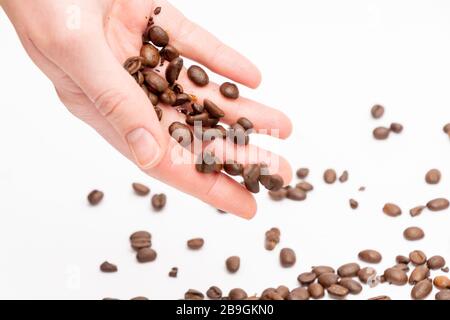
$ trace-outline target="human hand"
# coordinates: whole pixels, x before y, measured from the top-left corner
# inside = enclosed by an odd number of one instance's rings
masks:
[[[167,128],[173,121],[180,121],[180,115],[170,107],[164,107],[164,119],[160,123],[147,97],[135,81],[122,67],[122,63],[129,57],[138,55],[142,44],[142,35],[155,8],[162,7],[162,13],[154,17],[154,22],[169,33],[170,43],[180,51],[182,55],[204,65],[214,72],[253,88],[259,85],[261,78],[258,69],[248,60],[187,19],[165,0],[3,0],[2,5],[13,24],[27,52],[35,63],[52,81],[61,100],[70,112],[91,126],[118,150],[148,174],[204,201],[219,209],[250,219],[256,212],[256,203],[252,195],[237,182],[224,174],[205,175],[196,171],[194,163],[175,164],[171,156],[183,148],[170,138]],[[187,92],[192,92],[200,99],[208,98],[218,104],[226,113],[224,123],[233,124],[241,117],[251,119],[256,129],[278,129],[280,138],[286,138],[291,133],[291,123],[285,115],[274,109],[241,97],[237,100],[229,100],[221,97],[217,85],[212,83],[202,88],[197,87],[187,79],[185,69],[178,79]],[[262,150],[255,146],[236,146],[242,164],[249,160],[248,154],[261,154],[260,162],[273,162],[268,159],[276,157],[278,165],[275,169],[287,183],[291,178],[291,170],[287,161]],[[222,154],[223,160],[228,159],[226,154]]]

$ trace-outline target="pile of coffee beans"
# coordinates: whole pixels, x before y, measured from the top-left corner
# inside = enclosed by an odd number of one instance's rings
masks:
[[[382,126],[378,127],[373,130],[373,135],[375,139],[380,140],[385,140],[389,137],[391,132],[398,134],[402,133],[404,128],[402,124],[396,122],[392,123],[391,123],[389,127],[386,127]],[[385,108],[382,106],[377,104],[373,106],[371,110],[371,114],[374,119],[381,119],[385,113]]]

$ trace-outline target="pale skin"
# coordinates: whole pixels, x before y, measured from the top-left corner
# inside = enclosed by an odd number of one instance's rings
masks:
[[[249,219],[256,215],[257,207],[254,196],[237,182],[225,174],[202,174],[197,172],[193,163],[179,165],[172,162],[171,153],[181,148],[169,135],[167,127],[174,121],[183,121],[182,116],[168,106],[162,106],[164,113],[163,122],[159,122],[149,101],[142,90],[121,66],[128,57],[138,55],[142,42],[141,37],[149,18],[156,7],[162,7],[162,13],[154,18],[155,24],[166,30],[170,37],[170,44],[176,47],[184,56],[193,60],[214,72],[251,88],[257,88],[261,81],[261,73],[248,59],[224,44],[208,32],[186,18],[167,1],[158,0],[0,0],[2,6],[15,28],[26,51],[34,62],[52,81],[61,100],[70,112],[91,126],[121,153],[136,164],[147,174],[224,211]],[[251,119],[257,129],[278,129],[280,138],[284,139],[290,135],[292,128],[289,118],[279,111],[254,101],[241,97],[235,101],[222,98],[216,84],[212,83],[201,89],[190,82],[184,69],[179,80],[187,92],[193,93],[200,99],[207,98],[217,103],[226,113],[225,123],[233,124],[242,116]],[[287,161],[275,155],[269,155],[277,158],[279,164],[272,173],[279,173],[287,184],[292,178],[291,169]],[[247,154],[254,150],[263,151],[252,145],[236,148],[244,157],[238,160],[245,163]],[[75,20],[71,21],[74,8],[79,10],[81,20],[78,28]],[[222,160],[229,160],[226,154],[221,154]]]

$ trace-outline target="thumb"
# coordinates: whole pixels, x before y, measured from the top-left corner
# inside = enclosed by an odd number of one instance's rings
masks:
[[[99,111],[115,129],[128,145],[137,164],[143,169],[148,169],[157,165],[164,155],[168,142],[168,136],[164,134],[151,102],[146,95],[115,57],[105,40],[101,41],[97,39],[95,41],[89,40],[77,45],[70,54],[64,55],[63,68],[67,73],[80,87],[88,97],[95,105]]]

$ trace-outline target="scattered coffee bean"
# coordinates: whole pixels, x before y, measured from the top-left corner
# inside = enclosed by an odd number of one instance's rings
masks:
[[[318,283],[311,283],[308,287],[308,291],[312,299],[320,299],[324,297],[324,289],[322,285]]]
[[[411,297],[416,300],[422,300],[424,299],[431,294],[432,290],[432,285],[431,280],[427,279],[425,279],[416,284],[413,288],[411,292]]]
[[[309,300],[310,296],[308,289],[303,287],[300,287],[295,289],[290,292],[287,298],[287,300],[296,300],[298,301]]]
[[[359,203],[354,199],[350,199],[349,202],[351,208],[355,210],[359,207]]]
[[[161,27],[157,26],[153,26],[149,29],[148,33],[148,37],[153,44],[158,47],[164,47],[168,45],[169,41],[169,37],[167,33]]]
[[[347,263],[349,264],[342,265],[342,266],[338,268],[337,272],[339,276],[343,278],[350,277],[356,277],[360,269],[360,268],[359,264],[355,263]]]
[[[317,279],[317,275],[313,272],[307,272],[300,274],[297,278],[297,280],[303,285],[308,285],[312,283]]]
[[[307,194],[304,190],[297,188],[288,188],[287,191],[286,197],[291,200],[298,201],[303,201],[307,198]]]
[[[446,124],[443,128],[443,131],[449,135],[450,138],[450,123]]]
[[[348,295],[349,291],[350,290],[338,284],[334,284],[327,288],[327,292],[328,292],[330,296],[335,297],[342,298]]]
[[[409,284],[413,285],[429,277],[430,273],[430,271],[427,265],[419,265],[421,266],[417,266],[412,272],[409,278]]]
[[[187,73],[189,78],[192,82],[198,86],[203,87],[209,84],[209,78],[207,74],[201,67],[194,65],[188,69]]]
[[[93,190],[95,191],[90,192],[87,198],[90,205],[95,206],[99,204],[102,200],[104,196],[104,193],[98,190]]]
[[[349,174],[348,171],[344,171],[340,177],[339,176],[339,180],[342,184],[343,183],[347,182],[349,178]]]
[[[260,189],[259,185],[260,169],[260,165],[258,164],[250,164],[245,167],[243,171],[244,184],[249,191],[253,193],[258,193]]]
[[[322,285],[325,289],[330,287],[331,285],[336,284],[338,283],[339,277],[337,274],[333,273],[323,273],[319,276],[318,277],[318,283]]]
[[[359,253],[358,255],[359,259],[367,263],[370,263],[375,264],[380,263],[382,259],[382,255],[377,251],[368,249],[369,250],[364,250]]]
[[[379,105],[374,105],[371,110],[372,117],[375,119],[379,119],[384,115],[385,109],[383,106]]]
[[[410,261],[415,265],[422,265],[426,263],[427,262],[427,258],[426,254],[423,251],[417,250],[413,251],[409,254]]]
[[[239,96],[239,91],[238,87],[234,84],[229,82],[224,82],[220,87],[220,91],[223,96],[230,99],[237,99]]]
[[[426,207],[427,206],[418,206],[416,207],[411,209],[410,211],[410,215],[413,217],[419,216],[423,211]]]
[[[107,273],[114,273],[118,271],[118,270],[117,266],[108,262],[105,262],[101,264],[100,269],[102,272]]]
[[[132,186],[133,189],[137,195],[142,196],[146,196],[150,193],[150,189],[146,186],[140,183],[133,183]]]
[[[435,299],[438,300],[445,301],[449,301],[450,299],[450,290],[446,289],[439,292],[435,295]]]
[[[387,215],[392,217],[396,217],[401,215],[402,214],[402,210],[396,205],[392,203],[387,203],[383,208],[383,212]]]
[[[167,198],[165,194],[157,194],[153,196],[151,202],[152,206],[155,211],[161,211],[166,206]]]
[[[390,268],[384,271],[384,279],[385,277],[386,281],[393,285],[401,286],[405,285],[408,281],[408,277],[405,271],[402,270],[397,268]]]
[[[314,272],[318,277],[323,274],[328,273],[335,273],[335,271],[332,267],[326,266],[316,266],[312,268],[312,272]]]
[[[172,85],[177,81],[181,71],[183,67],[183,59],[179,57],[174,59],[169,63],[165,73],[166,79],[169,83],[171,85]]]
[[[231,273],[235,273],[239,270],[240,266],[240,257],[236,256],[231,256],[233,257],[229,257],[226,261],[226,266],[227,270]]]
[[[218,300],[222,298],[222,290],[216,286],[212,286],[207,290],[206,294],[209,299],[214,300]]]
[[[242,289],[238,288],[234,288],[236,289],[232,289],[229,293],[228,296],[230,300],[243,300],[247,298],[248,296],[246,292]]]
[[[157,259],[157,255],[156,251],[150,248],[142,248],[144,249],[140,249],[137,253],[137,258],[138,262],[143,263],[152,262]]]
[[[203,247],[204,243],[204,239],[200,238],[195,238],[187,241],[187,245],[189,249],[194,250],[199,250]]]
[[[446,263],[445,259],[441,256],[432,256],[434,257],[429,258],[427,262],[428,267],[432,270],[436,270],[441,269],[445,267]]]
[[[363,289],[360,283],[350,278],[343,278],[339,280],[338,284],[348,289],[350,293],[355,295],[361,293],[361,292]]]
[[[296,255],[294,251],[292,249],[288,248],[283,248],[280,252],[280,262],[282,266],[282,267],[287,268],[294,266],[296,262]]]
[[[427,208],[430,210],[436,212],[445,210],[449,208],[450,204],[448,200],[444,198],[437,198],[439,199],[435,199],[429,202],[428,201]]]
[[[379,296],[368,299],[369,300],[375,301],[376,300],[390,300],[392,299],[388,296],[384,295],[380,296]]]
[[[395,133],[398,134],[400,134],[403,130],[404,128],[402,124],[398,123],[392,123],[390,126],[390,130]]]
[[[130,237],[131,246],[134,250],[138,251],[141,249],[146,248],[150,248],[151,246],[151,234],[146,231],[140,231],[133,233]]]
[[[425,180],[428,184],[437,184],[440,182],[441,178],[441,172],[437,169],[432,169],[426,173]]]
[[[261,174],[259,178],[260,183],[268,190],[271,191],[277,191],[283,188],[284,182],[283,178],[279,175],[278,174],[270,175],[265,175]]]
[[[305,179],[309,174],[310,170],[307,168],[301,168],[299,169],[298,169],[296,173],[298,178],[303,179]]]
[[[296,186],[296,188],[300,189],[306,192],[309,192],[313,190],[314,189],[313,185],[307,182],[304,181],[299,183]]]
[[[358,275],[359,280],[363,283],[366,284],[371,283],[369,282],[376,278],[377,272],[374,268],[370,267],[366,267],[359,270]]]
[[[410,263],[410,258],[402,255],[398,255],[396,258],[396,261],[397,263],[408,264]]]
[[[159,15],[161,12],[161,7],[156,7],[154,11],[154,15]]]
[[[411,241],[415,241],[423,239],[425,237],[425,233],[424,232],[421,228],[417,227],[410,227],[405,230],[403,234],[405,239]]]
[[[374,128],[373,134],[374,138],[378,140],[386,140],[389,136],[391,131],[389,128],[383,127],[379,127],[375,129]]]
[[[160,59],[160,55],[158,50],[157,48],[150,44],[144,44],[141,49],[140,54],[140,55],[143,59],[142,58],[142,63],[146,66],[152,68],[156,67],[159,63]]]
[[[281,189],[277,191],[269,191],[268,193],[270,197],[273,201],[280,201],[286,198],[288,193],[288,189],[284,188]]]
[[[170,45],[166,45],[161,51],[160,54],[165,60],[170,62],[179,57],[180,55],[179,51],[174,47]],[[183,92],[181,91],[182,92],[177,92],[179,93]]]
[[[436,288],[441,289],[450,289],[450,279],[446,276],[438,276],[434,278],[433,284],[434,284]]]
[[[169,273],[169,277],[174,278],[176,278],[178,274],[178,269],[177,267],[173,267],[170,271]]]
[[[204,294],[197,290],[193,289],[189,289],[185,294],[185,300],[204,300]]]
[[[337,175],[335,170],[331,169],[327,169],[324,173],[324,180],[327,184],[331,184],[335,183],[336,179],[337,179]]]
[[[272,228],[266,232],[265,235],[265,246],[266,250],[272,251],[280,241],[280,235],[281,233],[279,229],[277,228]]]
[[[238,119],[237,123],[243,127],[245,129],[243,130],[249,131],[253,129],[254,127],[253,123],[248,119],[244,117],[242,117]]]

